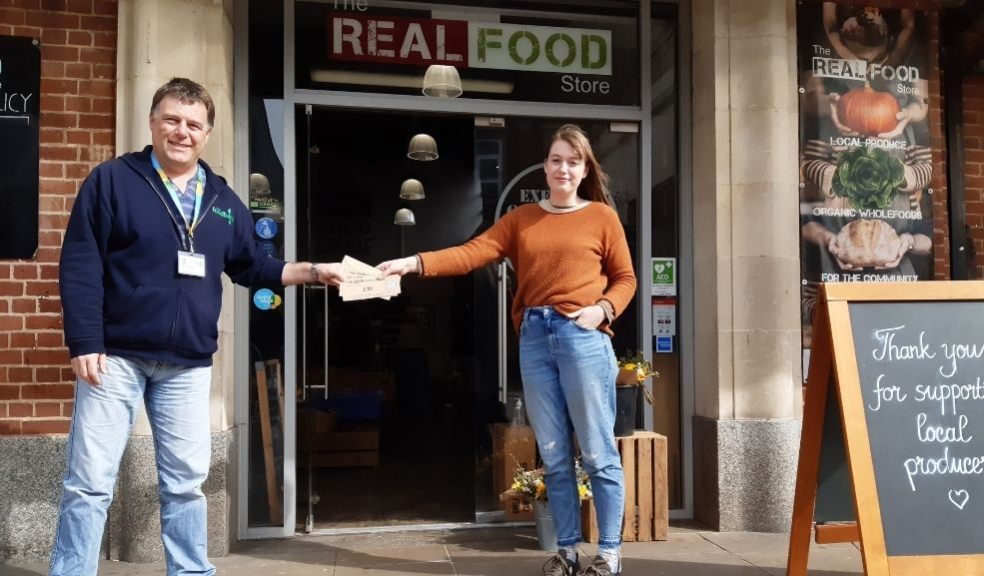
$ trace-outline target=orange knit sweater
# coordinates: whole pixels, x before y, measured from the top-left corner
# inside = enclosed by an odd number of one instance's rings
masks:
[[[515,328],[519,329],[524,307],[548,305],[565,315],[594,304],[603,298],[612,303],[616,318],[634,297],[636,280],[623,228],[615,211],[603,203],[593,202],[588,207],[569,213],[550,213],[536,204],[526,204],[512,210],[482,234],[459,246],[420,254],[423,276],[443,276],[460,275],[492,262],[508,257],[516,269],[518,287],[512,305],[512,317]],[[612,335],[607,324],[599,328]]]

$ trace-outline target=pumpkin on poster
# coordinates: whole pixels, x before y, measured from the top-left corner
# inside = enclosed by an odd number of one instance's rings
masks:
[[[838,118],[846,126],[865,136],[874,136],[891,131],[898,122],[898,115],[901,109],[896,99],[891,93],[873,90],[867,82],[864,87],[854,89],[841,96],[837,103]]]

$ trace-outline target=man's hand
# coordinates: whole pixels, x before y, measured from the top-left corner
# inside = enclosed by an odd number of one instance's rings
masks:
[[[317,272],[317,280],[327,285],[338,286],[344,279],[342,272],[342,264],[335,262],[333,263],[324,263],[314,264],[314,267]]]
[[[386,275],[398,275],[402,276],[411,273],[419,273],[417,255],[403,258],[385,261],[375,267]]]
[[[93,386],[97,386],[101,385],[100,374],[105,374],[107,371],[107,358],[105,353],[93,353],[75,357],[71,359],[71,365],[77,378],[84,381]]]

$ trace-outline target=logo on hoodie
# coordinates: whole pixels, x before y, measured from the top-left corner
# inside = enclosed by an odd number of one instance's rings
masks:
[[[212,212],[218,216],[226,220],[229,225],[232,227],[234,220],[233,214],[231,208],[225,210],[212,206]]]

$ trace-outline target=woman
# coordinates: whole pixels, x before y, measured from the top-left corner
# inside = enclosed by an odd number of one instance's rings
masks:
[[[513,323],[520,333],[520,365],[527,408],[545,468],[545,481],[558,535],[558,550],[543,566],[546,576],[617,576],[621,574],[620,546],[624,497],[623,475],[614,435],[616,359],[612,350],[610,325],[633,298],[636,282],[623,228],[611,204],[606,175],[597,161],[585,132],[575,125],[564,125],[553,136],[544,166],[550,198],[515,208],[478,237],[460,246],[381,263],[377,268],[388,274],[418,273],[424,276],[460,275],[507,256],[517,269],[517,288],[512,309]],[[580,541],[580,505],[576,482],[572,433],[576,434],[584,466],[591,478],[599,527],[599,554],[590,566],[579,569],[577,545]]]

